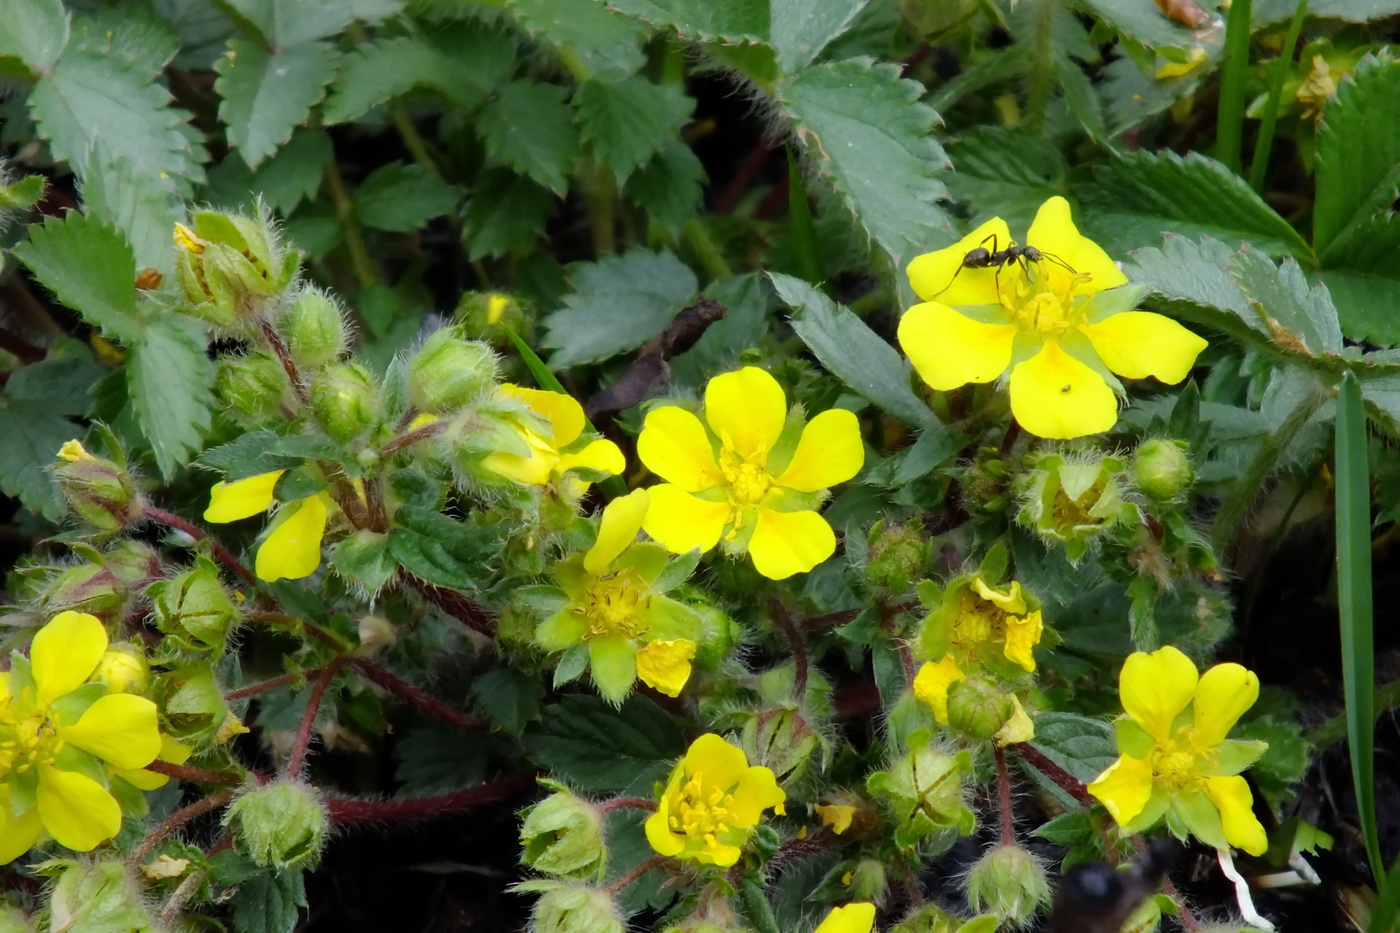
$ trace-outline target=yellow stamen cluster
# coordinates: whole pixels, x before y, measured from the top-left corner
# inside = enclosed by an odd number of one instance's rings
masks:
[[[649,588],[629,569],[598,579],[588,590],[585,611],[589,624],[581,637],[585,640],[592,637],[615,634],[630,638],[642,638],[650,629],[640,621],[650,609],[653,598]]]
[[[730,832],[730,811],[734,797],[718,787],[706,788],[702,773],[697,772],[682,787],[674,810],[668,818],[671,831],[703,839],[708,846],[716,846],[718,835]]]
[[[764,465],[746,460],[727,448],[719,459],[719,465],[728,485],[729,502],[736,508],[757,505],[766,498],[773,486],[773,479],[766,469]]]
[[[38,765],[52,764],[57,755],[63,750],[64,742],[59,738],[46,710],[36,710],[24,716],[17,715],[13,709],[13,704],[7,700],[0,708],[0,775],[11,773],[23,773]]]

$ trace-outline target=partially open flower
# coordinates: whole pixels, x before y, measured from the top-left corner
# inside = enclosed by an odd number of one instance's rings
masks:
[[[525,452],[498,451],[487,456],[482,463],[489,471],[523,484],[541,486],[552,485],[567,501],[576,501],[587,489],[591,482],[574,474],[583,469],[606,476],[620,474],[626,467],[625,459],[616,444],[606,439],[582,440],[586,420],[582,407],[572,396],[505,384],[499,390],[502,397],[520,403],[532,417],[510,418],[511,426],[524,446]]]
[[[255,558],[255,573],[259,579],[270,582],[282,579],[299,579],[309,576],[319,568],[322,555],[322,544],[329,514],[336,505],[329,495],[323,490],[281,506],[266,532]],[[211,490],[210,503],[204,514],[204,520],[215,523],[227,523],[267,512],[276,502],[274,491],[284,471],[273,471],[230,482],[218,482]]]

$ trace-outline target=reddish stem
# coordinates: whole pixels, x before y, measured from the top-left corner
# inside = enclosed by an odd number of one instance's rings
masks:
[[[739,167],[729,183],[715,202],[712,212],[717,215],[724,215],[730,213],[747,190],[763,166],[772,156],[776,149],[776,142],[769,138],[764,138],[751,150]]]
[[[205,853],[206,859],[211,859],[218,854],[231,848],[234,838],[232,833],[224,835],[211,846]]]
[[[447,428],[447,422],[443,420],[438,420],[402,434],[385,443],[381,450],[381,456],[390,456],[407,447],[440,434]]]
[[[1097,802],[1078,779],[1028,743],[1018,743],[1011,746],[1026,763],[1040,772],[1086,807],[1093,807]]]
[[[243,776],[230,772],[222,772],[191,766],[156,760],[145,766],[145,770],[177,779],[197,783],[233,786],[243,783]]]
[[[657,804],[650,799],[637,797],[616,797],[602,802],[597,805],[599,812],[606,813],[618,809],[637,809],[655,812]]]
[[[1185,929],[1190,933],[1194,933],[1200,929],[1201,924],[1187,906],[1184,898],[1168,877],[1164,877],[1162,881],[1162,889],[1174,902],[1178,910],[1177,918]]]
[[[309,697],[289,758],[286,770],[287,775],[295,776],[301,772],[314,729],[314,724],[322,702],[332,680],[343,664],[345,659],[337,659],[322,669]]]
[[[176,529],[186,534],[195,540],[207,542],[213,554],[241,578],[251,587],[257,587],[257,580],[253,574],[213,537],[175,514],[148,505],[143,508],[143,515],[152,520]]]
[[[608,884],[605,890],[608,894],[616,895],[650,871],[660,866],[665,860],[663,856],[655,855],[633,868],[628,872]]]
[[[400,570],[399,581],[426,599],[446,614],[489,638],[495,636],[496,618],[492,611],[461,593],[425,582],[405,571]]]
[[[222,806],[232,799],[235,792],[231,790],[225,790],[195,802],[175,812],[168,817],[143,839],[128,859],[128,864],[135,865],[143,861],[165,837],[182,825],[199,816]]]
[[[10,353],[24,363],[34,363],[44,360],[48,352],[43,348],[33,344],[6,329],[0,328],[0,349]]]
[[[268,319],[260,319],[260,325],[262,333],[270,347],[278,358],[298,399],[304,407],[309,405],[309,395],[298,368],[281,336]]]
[[[771,603],[773,619],[788,641],[795,661],[794,694],[798,703],[805,702],[809,673],[809,661],[806,647],[786,608],[780,600],[774,599]]]
[[[302,672],[290,673],[235,689],[225,694],[225,701],[230,702],[255,696],[285,686],[295,683],[305,678],[313,677],[320,673],[320,669],[316,669]]]
[[[444,795],[392,800],[364,800],[341,798],[327,798],[326,804],[331,820],[338,825],[378,822],[394,822],[420,819],[473,809],[478,806],[510,797],[535,784],[536,772],[531,771],[517,774]]]
[[[486,723],[480,718],[456,709],[405,681],[384,668],[365,658],[355,658],[350,663],[367,679],[428,714],[455,727],[467,730],[479,730],[487,728]]]
[[[1012,808],[1012,799],[1010,778],[1004,751],[1000,746],[993,744],[993,750],[997,769],[999,793],[1001,809],[1001,836],[1002,846],[1015,846],[1014,814]]]

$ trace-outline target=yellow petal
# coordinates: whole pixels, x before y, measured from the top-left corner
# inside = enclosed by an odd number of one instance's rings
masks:
[[[709,438],[699,419],[690,412],[675,406],[666,406],[649,411],[637,441],[637,454],[647,468],[682,490],[696,492],[723,483],[724,478],[716,463]]]
[[[946,725],[948,721],[948,692],[952,683],[965,678],[954,659],[949,655],[937,662],[925,662],[917,672],[913,685],[913,690],[916,697],[930,707],[937,721]]]
[[[1012,324],[997,325],[975,321],[937,301],[912,306],[901,318],[898,328],[898,340],[920,377],[931,387],[940,391],[948,391],[969,383],[988,383],[1000,377],[1010,364],[1017,328]]]
[[[1005,638],[1004,656],[1009,660],[1017,664],[1028,672],[1034,672],[1036,668],[1033,652],[1034,646],[1038,644],[1043,634],[1042,613],[1037,610],[1024,617],[1008,616],[1004,618]]]
[[[59,844],[76,851],[88,851],[117,834],[121,825],[121,810],[115,798],[100,784],[85,775],[44,765],[38,771],[37,809],[45,829]]]
[[[851,411],[832,409],[817,415],[805,426],[791,461],[775,481],[778,486],[806,492],[817,492],[853,478],[863,466],[864,448],[858,419]]]
[[[673,857],[678,855],[684,850],[687,839],[685,835],[672,832],[669,827],[669,815],[666,801],[664,797],[657,810],[645,821],[645,832],[648,840],[657,853],[666,857]]]
[[[1039,353],[1013,368],[1009,385],[1012,414],[1027,432],[1043,438],[1066,439],[1105,432],[1113,427],[1118,417],[1117,401],[1113,391],[1094,370],[1065,353],[1055,341],[1047,341]]]
[[[1097,323],[1082,325],[1080,329],[1105,365],[1117,375],[1135,379],[1152,376],[1165,383],[1178,384],[1189,374],[1198,356],[1207,346],[1207,341],[1171,319],[1151,312],[1130,311],[1113,315]]]
[[[876,912],[874,904],[867,902],[856,902],[832,908],[813,933],[872,933]]]
[[[1017,696],[1012,695],[1013,711],[994,736],[998,746],[1004,747],[1008,745],[1031,741],[1034,737],[1034,723],[1025,710]]]
[[[1019,615],[1025,613],[1027,607],[1021,586],[1018,581],[1013,581],[1003,590],[997,589],[987,584],[979,575],[972,579],[972,588],[983,599],[993,604],[1008,614]]]
[[[740,777],[733,793],[733,801],[728,809],[733,826],[754,827],[762,818],[763,811],[772,808],[781,813],[787,796],[778,784],[774,772],[766,767],[754,766],[746,769]]]
[[[993,267],[978,269],[962,267],[967,253],[980,247],[992,252],[1005,249],[1013,244],[1006,222],[998,217],[984,223],[952,246],[916,257],[909,264],[906,271],[913,291],[924,301],[938,301],[947,306],[962,307],[995,304],[999,302],[996,280],[997,270]]]
[[[857,808],[849,805],[832,804],[834,805],[817,805],[815,809],[819,815],[824,825],[832,829],[833,833],[840,835],[849,828]]]
[[[1120,675],[1119,694],[1125,712],[1162,746],[1171,744],[1173,721],[1191,701],[1198,683],[1198,674],[1194,663],[1176,647],[1166,646],[1152,653],[1135,652],[1126,659]]]
[[[8,864],[33,847],[42,831],[42,822],[37,809],[31,809],[17,817],[13,815],[9,787],[0,783],[0,865]]]
[[[524,403],[543,419],[550,428],[549,437],[555,448],[567,446],[580,436],[586,423],[586,419],[581,405],[571,396],[562,393],[533,389],[504,383],[500,388],[502,395]]]
[[[682,763],[683,773],[688,776],[702,775],[704,783],[727,791],[736,786],[748,767],[747,759],[743,750],[729,743],[717,733],[706,733],[694,740],[687,751]]]
[[[84,460],[96,460],[85,448],[80,440],[74,439],[68,441],[63,444],[57,454],[57,458],[66,462],[76,462]]]
[[[108,646],[107,632],[101,622],[92,615],[68,610],[58,614],[36,633],[31,644],[30,660],[39,702],[45,705],[75,690],[89,678]]]
[[[482,461],[485,467],[507,478],[526,485],[544,485],[548,483],[561,458],[556,448],[549,439],[523,424],[515,422],[514,426],[517,433],[531,451],[528,456],[502,451],[493,452]]]
[[[226,523],[260,514],[268,510],[274,502],[273,489],[285,471],[274,471],[253,476],[232,482],[218,482],[210,491],[210,503],[204,514],[204,520],[214,523]]]
[[[574,453],[562,455],[554,468],[556,472],[563,473],[576,469],[586,469],[595,470],[607,475],[618,475],[626,469],[626,460],[620,449],[614,442],[604,439],[598,439],[589,443],[581,450]]]
[[[1093,782],[1087,786],[1088,792],[1101,801],[1120,826],[1127,824],[1140,814],[1151,796],[1153,771],[1150,762],[1125,756],[1121,756]]]
[[[692,550],[708,551],[717,544],[732,509],[727,502],[712,502],[698,498],[674,485],[663,484],[649,488],[650,504],[642,527],[650,537],[674,553],[686,553]]]
[[[1258,697],[1260,688],[1258,676],[1237,663],[1224,663],[1213,666],[1202,675],[1195,689],[1193,737],[1201,746],[1214,747],[1224,740],[1241,715],[1253,706]]]
[[[712,378],[707,385],[705,396],[705,415],[707,422],[724,447],[734,450],[747,460],[761,464],[781,433],[787,415],[787,404],[784,392],[776,380],[765,370],[751,366]]]
[[[643,682],[665,695],[673,697],[679,696],[691,674],[691,662],[695,656],[697,648],[695,642],[687,639],[666,640],[658,639],[648,643],[638,651],[635,659],[637,675]]]
[[[753,533],[748,543],[748,551],[759,573],[771,579],[778,580],[811,570],[834,553],[836,540],[830,525],[816,511],[778,512],[772,509],[760,508]]]
[[[429,413],[420,413],[411,420],[407,427],[407,431],[414,431],[431,424],[437,423],[440,420],[439,416]]]
[[[590,574],[601,575],[616,557],[635,541],[637,534],[641,529],[651,500],[646,489],[639,489],[614,500],[605,507],[600,520],[596,542],[584,556],[584,567]]]
[[[1124,285],[1129,280],[1100,246],[1082,235],[1073,222],[1069,203],[1063,197],[1054,196],[1042,204],[1028,232],[1027,244],[1061,261],[1074,270],[1073,275],[1053,261],[1040,263],[1041,270],[1049,274],[1054,290],[1062,291],[1073,277],[1088,277],[1077,280],[1073,288],[1074,293],[1084,294]]]
[[[282,579],[299,579],[309,576],[317,570],[321,561],[321,549],[328,513],[325,499],[319,493],[287,505],[278,515],[266,538],[258,549],[255,561],[255,573],[259,579],[270,582]]]
[[[64,741],[122,769],[143,768],[151,763],[161,751],[161,739],[158,729],[156,705],[149,699],[129,694],[113,694],[98,699],[75,723],[61,728],[59,734]]]
[[[1225,777],[1210,777],[1206,779],[1206,792],[1219,811],[1226,840],[1233,846],[1237,847],[1254,856],[1262,855],[1268,847],[1267,834],[1252,810],[1252,794],[1245,779],[1237,775]]]

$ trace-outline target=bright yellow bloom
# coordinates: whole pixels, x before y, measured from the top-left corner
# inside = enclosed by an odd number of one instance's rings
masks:
[[[655,812],[645,823],[646,836],[658,854],[726,868],[735,864],[766,809],[782,814],[786,795],[778,785],[774,773],[766,767],[749,766],[744,752],[711,732],[696,739],[670,777]]]
[[[875,919],[876,911],[874,904],[867,902],[855,902],[833,908],[813,933],[872,933]]]
[[[600,693],[617,704],[624,699],[637,678],[665,694],[677,697],[689,678],[702,622],[693,609],[664,595],[670,589],[659,580],[670,559],[664,549],[653,544],[636,542],[650,503],[647,490],[637,490],[610,503],[603,511],[595,544],[584,554],[566,559],[553,570],[565,604],[536,628],[535,642],[547,652],[561,652],[586,644],[592,678]]]
[[[1048,438],[1070,438],[1109,431],[1117,421],[1115,390],[1123,391],[1114,374],[1135,380],[1149,376],[1174,385],[1184,379],[1207,342],[1170,319],[1154,313],[1132,311],[1143,291],[1127,287],[1127,278],[1102,249],[1077,231],[1064,198],[1056,196],[1041,205],[1026,240],[1047,258],[979,269],[961,267],[965,256],[976,248],[1004,250],[1013,244],[1005,220],[993,218],[951,247],[914,258],[907,270],[911,286],[924,302],[909,309],[899,323],[898,340],[921,377],[930,387],[944,392],[969,383],[989,383],[1009,372],[1011,413],[1029,433]]]
[[[269,582],[285,579],[299,579],[309,576],[320,567],[322,544],[330,510],[336,506],[328,493],[323,490],[285,505],[278,510],[256,553],[255,572],[259,579]],[[266,512],[275,504],[274,489],[284,471],[274,471],[231,482],[219,482],[211,489],[210,503],[204,514],[205,520],[214,523],[227,523]]]
[[[0,865],[12,861],[34,845],[43,831],[69,849],[87,852],[120,831],[121,806],[100,779],[105,768],[140,769],[153,762],[161,748],[156,705],[144,697],[118,693],[108,694],[103,684],[89,682],[109,644],[103,624],[93,616],[68,610],[54,617],[34,636],[28,660],[15,653],[9,674],[0,678]]]
[[[1121,756],[1088,787],[1127,832],[1142,832],[1166,816],[1170,828],[1182,838],[1188,833],[1221,850],[1234,845],[1255,856],[1267,849],[1266,833],[1252,811],[1252,793],[1241,774],[1268,747],[1265,743],[1226,740],[1230,729],[1258,698],[1259,684],[1256,675],[1235,663],[1218,664],[1200,676],[1192,660],[1170,645],[1152,653],[1137,652],[1128,657],[1120,674],[1119,694],[1126,715],[1115,722]]]
[[[57,454],[58,458],[66,462],[77,462],[83,460],[96,460],[78,439],[73,439],[63,444]]]
[[[855,806],[838,804],[818,805],[815,808],[824,825],[832,829],[833,833],[839,835],[845,832],[850,826],[857,809]]]
[[[587,423],[581,405],[569,395],[506,384],[499,387],[502,397],[522,403],[538,419],[512,418],[512,426],[529,451],[528,455],[499,451],[485,457],[484,465],[495,473],[523,484],[544,486],[553,483],[566,498],[577,499],[586,491],[589,483],[568,474],[581,469],[594,471],[608,476],[622,473],[625,469],[625,458],[615,443],[605,439],[578,442]]]
[[[817,510],[829,487],[853,478],[863,466],[864,450],[856,415],[838,408],[822,412],[805,425],[795,446],[783,443],[788,404],[780,384],[763,369],[748,367],[710,379],[705,395],[705,425],[691,412],[671,405],[650,411],[637,442],[638,454],[647,467],[668,482],[651,488],[652,504],[645,527],[649,535],[673,552],[708,551],[723,539],[727,552],[749,553],[758,572],[774,580],[809,571],[834,553],[836,536]]]
[[[507,296],[497,293],[491,293],[488,298],[486,315],[488,324],[496,324],[500,322],[510,305],[510,300]]]

